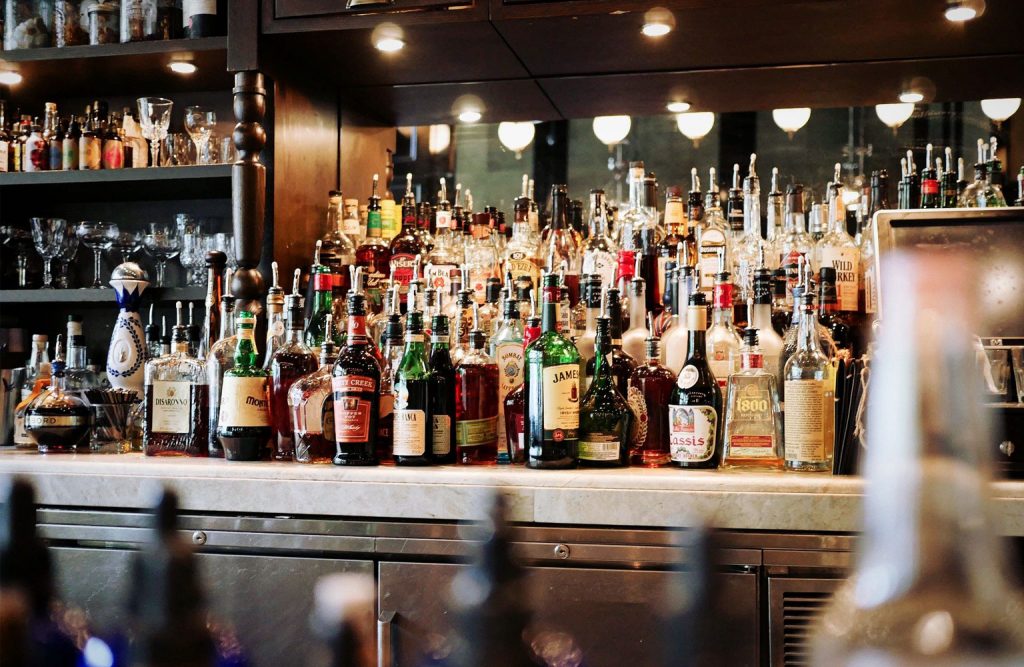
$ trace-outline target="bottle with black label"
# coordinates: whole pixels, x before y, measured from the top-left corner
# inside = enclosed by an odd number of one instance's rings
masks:
[[[237,344],[234,358],[235,366],[224,373],[217,434],[227,460],[257,461],[267,457],[272,433],[269,407],[270,397],[270,372],[258,366],[254,331],[256,318],[251,312],[241,311],[237,319]]]
[[[39,453],[72,453],[79,447],[87,447],[91,420],[91,411],[84,401],[65,390],[65,363],[62,346],[62,337],[58,335],[55,350],[55,356],[52,365],[52,386],[36,401],[29,406],[25,416],[25,428],[29,436],[37,444]]]
[[[395,375],[393,423],[393,454],[396,465],[420,466],[433,464],[431,448],[432,423],[429,404],[430,375],[424,341],[422,313],[413,310],[408,316],[405,337],[405,349],[401,362]]]
[[[192,39],[215,36],[225,34],[226,0],[183,0],[182,9],[183,24],[186,37]]]
[[[448,318],[444,315],[434,315],[431,325],[430,381],[429,393],[432,431],[431,440],[431,450],[435,463],[443,464],[456,463],[455,439],[455,372],[450,353],[450,335]]]

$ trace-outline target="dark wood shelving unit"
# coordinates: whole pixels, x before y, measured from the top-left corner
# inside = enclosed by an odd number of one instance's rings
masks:
[[[101,304],[115,306],[115,296],[112,288],[97,289],[85,288],[57,289],[33,289],[0,289],[0,304],[29,304],[34,305],[54,303]],[[147,288],[143,294],[143,301],[150,302],[195,301],[204,299],[206,295],[206,288],[202,286],[190,286],[186,287]]]
[[[16,192],[59,190],[60,198],[67,201],[91,201],[115,199],[122,201],[213,198],[230,196],[231,164],[141,168],[113,170],[83,170],[1,174],[0,179],[0,196],[12,195]]]

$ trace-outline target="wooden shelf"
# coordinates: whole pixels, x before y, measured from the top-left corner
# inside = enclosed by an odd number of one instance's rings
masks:
[[[16,196],[11,190],[31,189],[33,197],[37,190],[52,188],[53,194],[64,201],[182,199],[195,198],[230,197],[231,164],[212,165],[102,170],[51,171],[28,173],[12,173],[0,175],[0,191],[5,195]]]
[[[0,304],[42,305],[56,303],[103,304],[115,306],[115,296],[112,288],[95,289],[87,288],[73,288],[69,289],[8,289],[0,290]],[[190,287],[147,288],[143,294],[143,300],[149,302],[190,301],[204,300],[207,289],[201,286],[188,286]]]

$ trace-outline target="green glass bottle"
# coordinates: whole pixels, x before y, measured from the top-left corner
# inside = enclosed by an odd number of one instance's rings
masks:
[[[331,272],[329,267],[320,263],[320,255],[321,241],[317,240],[314,262],[312,266],[310,279],[313,283],[312,310],[304,334],[304,342],[311,350],[315,356],[319,358],[320,348],[326,336],[330,335],[335,344],[340,347],[343,341],[335,330],[327,331],[327,317],[333,313],[333,300],[334,276]]]
[[[270,372],[260,367],[255,342],[255,316],[251,313],[243,310],[237,318],[237,343],[234,358],[235,366],[225,372],[220,401],[217,434],[227,460],[256,461],[266,457],[272,432],[269,408]]]
[[[525,379],[528,421],[526,431],[527,467],[553,469],[576,467],[576,461],[580,410],[580,382],[579,353],[574,344],[558,331],[560,294],[559,277],[555,274],[546,274],[543,279],[543,330],[541,336],[527,348]]]
[[[578,459],[581,467],[619,467],[629,465],[629,442],[633,417],[632,411],[627,401],[617,389],[610,362],[611,344],[610,317],[598,317],[595,338],[595,367],[594,378],[580,405],[580,431],[578,447]]]
[[[450,357],[450,332],[448,316],[441,314],[433,316],[431,327],[430,385],[429,392],[432,431],[431,440],[431,450],[435,462],[439,464],[456,463],[455,435],[456,421],[455,392],[455,369]]]
[[[394,389],[393,434],[393,454],[396,465],[408,465],[412,466],[429,465],[434,462],[432,452],[432,428],[429,399],[430,374],[424,340],[422,312],[412,311],[408,314],[405,338],[405,349],[395,377]]]

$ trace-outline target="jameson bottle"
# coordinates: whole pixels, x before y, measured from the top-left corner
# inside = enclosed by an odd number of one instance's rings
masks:
[[[270,390],[270,372],[259,367],[255,341],[255,316],[247,311],[241,311],[237,320],[237,345],[234,358],[235,366],[224,374],[217,434],[227,460],[256,461],[266,457],[272,434],[269,406]]]
[[[363,466],[379,464],[375,444],[378,425],[381,381],[381,365],[367,334],[366,321],[366,299],[360,294],[351,291],[348,297],[348,327],[345,344],[333,366],[332,375],[336,453],[333,463],[337,465]]]
[[[395,399],[393,417],[393,454],[396,465],[422,466],[432,464],[431,441],[432,426],[429,407],[429,395],[430,375],[424,341],[422,313],[413,310],[407,317],[404,354],[395,375],[394,392]]]
[[[553,469],[575,467],[579,424],[580,382],[579,354],[572,342],[558,332],[560,291],[558,275],[548,274],[543,277],[543,333],[526,349],[525,383],[528,421],[525,434],[527,457],[527,467]]]
[[[456,440],[457,462],[461,464],[488,465],[496,463],[498,455],[498,419],[499,373],[497,365],[485,350],[486,338],[479,326],[479,316],[476,324],[470,333],[470,350],[462,359],[455,370],[456,410]]]
[[[703,293],[698,292],[690,296],[687,314],[688,344],[689,356],[679,374],[676,386],[669,401],[668,434],[671,460],[675,465],[685,468],[714,468],[718,466],[721,458],[719,442],[722,393],[708,362],[706,352],[706,299]]]
[[[629,465],[629,443],[633,414],[627,401],[618,391],[611,372],[610,359],[611,347],[610,318],[601,317],[597,320],[595,342],[595,369],[594,378],[580,404],[580,428],[578,448],[579,465],[583,467],[620,467]]]
[[[455,436],[456,421],[455,392],[455,369],[451,359],[449,321],[446,315],[434,315],[431,324],[431,341],[429,399],[431,419],[431,450],[434,462],[440,464],[456,463]]]

